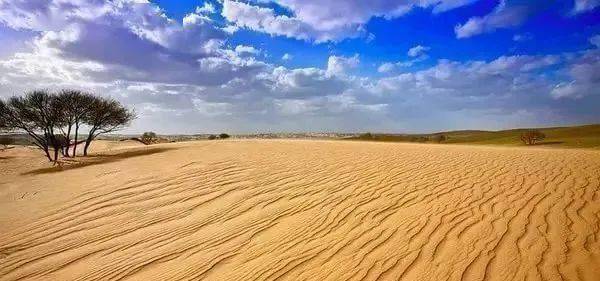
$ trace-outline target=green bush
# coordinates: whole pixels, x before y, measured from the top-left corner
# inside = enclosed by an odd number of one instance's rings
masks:
[[[156,142],[156,141],[158,138],[156,133],[152,132],[145,132],[141,137],[142,142],[143,142],[146,144],[150,144]]]

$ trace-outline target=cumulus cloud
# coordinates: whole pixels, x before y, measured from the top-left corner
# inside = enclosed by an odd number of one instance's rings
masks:
[[[358,29],[347,28],[344,30],[332,30],[325,28],[316,28],[297,18],[291,17],[284,15],[276,15],[274,9],[256,6],[236,1],[226,0],[223,3],[222,16],[237,27],[263,32],[273,35],[278,35],[305,40],[310,40],[314,39],[318,42],[327,41],[337,39],[339,35],[343,37],[350,36],[356,36]]]
[[[326,73],[331,76],[336,75],[345,75],[348,70],[355,68],[359,65],[360,61],[358,54],[351,57],[335,56],[330,56],[328,60]]]
[[[466,23],[457,25],[455,28],[456,37],[460,39],[467,38],[484,33],[491,32],[497,29],[518,26],[524,22],[530,11],[530,7],[522,4],[511,5],[507,5],[505,0],[502,0],[494,10],[494,11],[489,14],[482,17],[471,17]]]
[[[567,81],[557,84],[551,92],[551,96],[556,99],[568,98],[573,99],[579,99],[591,95],[596,95],[600,94],[600,52],[596,50],[586,53],[582,58],[578,59],[568,67],[567,73],[568,77]]]
[[[528,56],[503,56],[487,61],[466,61],[440,60],[431,67],[399,74],[392,71],[409,66],[427,57],[428,47],[416,46],[407,52],[408,61],[383,63],[379,68],[383,77],[359,76],[354,70],[362,63],[359,55],[348,56],[332,55],[322,61],[323,67],[287,68],[268,61],[268,45],[232,44],[225,29],[254,28],[262,32],[268,28],[281,28],[282,35],[295,29],[281,26],[275,10],[252,4],[229,1],[261,16],[272,16],[273,22],[233,13],[240,20],[220,22],[217,7],[201,6],[185,16],[181,21],[169,19],[156,4],[137,0],[101,1],[34,0],[0,1],[0,21],[4,27],[29,33],[28,40],[19,51],[0,56],[0,95],[13,94],[36,88],[81,88],[112,96],[137,109],[141,116],[133,125],[132,130],[153,130],[157,126],[169,132],[177,133],[226,128],[239,131],[258,130],[304,130],[313,129],[354,130],[381,124],[382,128],[397,128],[400,120],[412,120],[406,123],[419,125],[423,112],[435,112],[437,120],[458,120],[469,112],[494,112],[493,121],[508,115],[531,116],[550,108],[559,117],[566,101],[591,104],[598,100],[598,60],[597,49],[567,54]],[[311,19],[294,11],[303,7],[310,7],[311,1],[283,1],[277,2],[291,11],[286,20],[301,27],[298,33],[289,33],[291,37],[305,36],[308,40],[327,40],[350,35],[340,28],[345,21],[352,27],[349,32],[375,14],[393,18],[392,12],[373,13],[381,5],[424,5],[439,13],[467,1],[435,1],[374,1],[371,6],[357,0],[345,3],[364,8],[341,18],[333,17],[321,27],[315,28],[338,2],[332,1],[320,3],[322,10]],[[205,120],[200,129],[195,120]],[[592,37],[589,41],[597,46],[597,40]],[[291,59],[290,53],[280,59]],[[578,109],[571,112],[588,112]]]
[[[317,42],[334,41],[361,36],[365,36],[367,40],[372,40],[373,35],[365,32],[364,25],[373,17],[382,17],[389,19],[401,16],[405,14],[415,7],[427,8],[431,7],[434,13],[438,13],[453,9],[471,3],[475,0],[427,0],[423,1],[417,0],[378,0],[366,2],[359,0],[329,1],[307,0],[274,0],[274,2],[291,11],[293,16],[277,15],[274,9],[246,3],[234,0],[223,0],[223,17],[236,26],[275,35],[284,36],[297,39]]]

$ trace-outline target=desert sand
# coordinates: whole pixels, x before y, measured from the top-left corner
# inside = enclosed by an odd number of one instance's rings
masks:
[[[227,141],[207,141],[143,146],[133,143],[98,142],[93,148],[97,154],[80,164],[66,166],[62,171],[48,166],[39,152],[25,148],[17,148],[0,153],[0,280],[274,280],[600,280],[600,151],[588,150],[332,141],[274,140]]]

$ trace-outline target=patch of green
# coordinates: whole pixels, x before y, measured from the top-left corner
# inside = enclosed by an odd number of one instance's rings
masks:
[[[355,140],[381,141],[388,142],[410,142],[433,143],[468,144],[495,145],[518,146],[525,146],[520,140],[521,133],[532,128],[530,128],[496,131],[487,131],[469,130],[442,132],[430,134],[379,134],[369,133],[348,139]],[[600,149],[600,124],[588,125],[568,127],[534,128],[545,134],[546,138],[535,146],[582,148],[593,148]],[[445,138],[439,138],[442,134]]]

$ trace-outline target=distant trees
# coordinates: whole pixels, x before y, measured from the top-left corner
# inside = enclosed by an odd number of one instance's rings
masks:
[[[231,136],[225,133],[221,133],[219,136],[220,139],[226,139],[230,137]]]
[[[63,90],[57,93],[53,93],[46,90],[36,90],[21,96],[14,96],[5,101],[0,101],[0,124],[6,129],[26,132],[32,139],[34,144],[42,150],[50,161],[58,161],[59,151],[65,156],[75,157],[81,125],[89,128],[88,134],[85,140],[84,155],[87,155],[87,151],[91,143],[98,135],[118,130],[129,124],[135,117],[134,112],[126,108],[118,102],[109,98],[95,96],[91,94],[76,90]],[[70,154],[69,149],[73,143],[73,150]],[[74,142],[70,137],[74,133]],[[53,155],[49,152],[52,148]]]
[[[528,130],[521,133],[520,138],[523,143],[527,145],[533,145],[537,142],[542,141],[546,136],[541,131],[537,130]]]
[[[212,134],[208,136],[208,140],[213,140],[217,139],[217,136],[216,135],[212,135]]]

